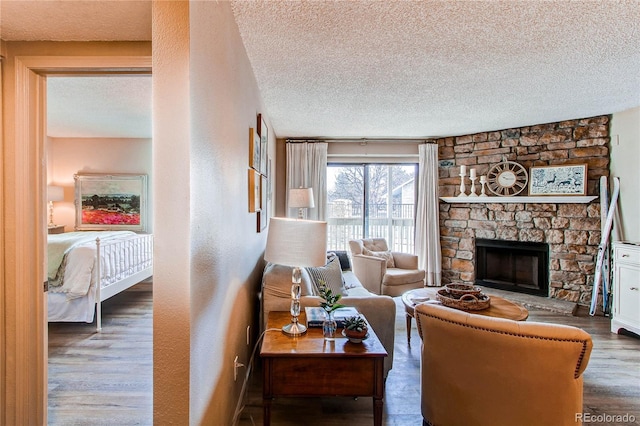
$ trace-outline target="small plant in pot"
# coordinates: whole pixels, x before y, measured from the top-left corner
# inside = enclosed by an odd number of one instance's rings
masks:
[[[358,315],[359,316],[346,317],[344,324],[344,330],[345,336],[355,343],[359,343],[361,341],[366,338],[368,331],[368,325],[364,318]]]

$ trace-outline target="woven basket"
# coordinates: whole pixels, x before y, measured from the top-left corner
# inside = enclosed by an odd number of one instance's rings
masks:
[[[479,287],[467,284],[447,284],[444,288],[452,295],[457,296],[461,296],[465,294],[472,294],[476,296],[476,297],[481,294],[482,289]]]
[[[457,309],[474,311],[486,309],[490,307],[490,297],[481,293],[479,295],[467,294],[461,296],[457,296],[450,293],[445,289],[439,289],[436,295],[436,299],[442,303],[445,306]]]

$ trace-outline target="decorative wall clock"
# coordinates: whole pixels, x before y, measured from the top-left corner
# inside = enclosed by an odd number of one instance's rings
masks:
[[[527,186],[528,176],[526,169],[518,163],[508,161],[504,161],[491,167],[487,174],[487,187],[492,193],[498,196],[513,196],[518,194],[524,190]]]

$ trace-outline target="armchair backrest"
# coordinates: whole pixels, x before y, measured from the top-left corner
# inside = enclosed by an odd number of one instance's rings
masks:
[[[434,304],[427,303],[416,306],[415,313],[419,332],[423,341],[421,377],[422,414],[426,422],[436,425],[472,425],[476,424],[507,425],[578,425],[576,415],[583,412],[583,383],[582,374],[587,365],[592,348],[592,341],[589,334],[575,327],[531,322],[520,322],[471,314]]]
[[[362,254],[364,248],[373,251],[389,251],[388,246],[386,240],[383,238],[368,238],[364,239],[358,239],[349,241],[350,250],[353,255]]]

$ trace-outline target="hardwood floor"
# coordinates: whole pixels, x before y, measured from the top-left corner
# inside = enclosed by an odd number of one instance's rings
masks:
[[[609,331],[609,319],[604,317],[591,317],[585,312],[578,311],[578,317],[537,309],[530,309],[529,321],[552,322],[580,327],[592,335],[594,347],[588,367],[584,375],[584,411],[593,415],[604,414],[615,415],[629,413],[636,420],[625,425],[640,425],[640,338],[613,334]],[[391,426],[418,426],[422,424],[420,409],[420,339],[413,320],[411,345],[407,344],[404,309],[400,298],[395,298],[397,307],[395,342],[394,365],[387,379],[384,405],[383,424]],[[305,399],[283,398],[272,401],[272,424],[280,426],[299,425],[311,426],[342,425],[358,426],[372,424],[371,398],[360,398],[356,400],[345,398],[327,398]],[[258,366],[253,373],[244,409],[239,426],[262,425],[262,404],[261,373]],[[601,422],[597,425],[611,425],[623,423]]]
[[[143,282],[103,302],[103,329],[101,333],[95,333],[95,324],[79,323],[49,323],[48,404],[48,421],[50,425],[152,425],[152,284]]]
[[[103,332],[97,335],[91,324],[49,324],[49,425],[152,425],[152,299],[151,284],[142,283],[104,303]],[[628,413],[636,417],[634,423],[593,423],[600,425],[640,425],[640,338],[609,333],[609,318],[588,316],[585,311],[573,316],[537,309],[530,309],[529,321],[561,323],[581,327],[592,335],[594,347],[584,378],[584,409],[586,413],[615,415]],[[394,364],[386,383],[383,424],[391,426],[420,426],[422,421],[420,410],[420,340],[413,322],[411,346],[407,345],[404,312],[400,299],[396,298],[397,308]],[[372,398],[299,398],[278,398],[272,403],[272,424],[279,426],[298,425],[313,426],[372,425]],[[262,425],[262,396],[260,362],[255,363],[239,426]]]

